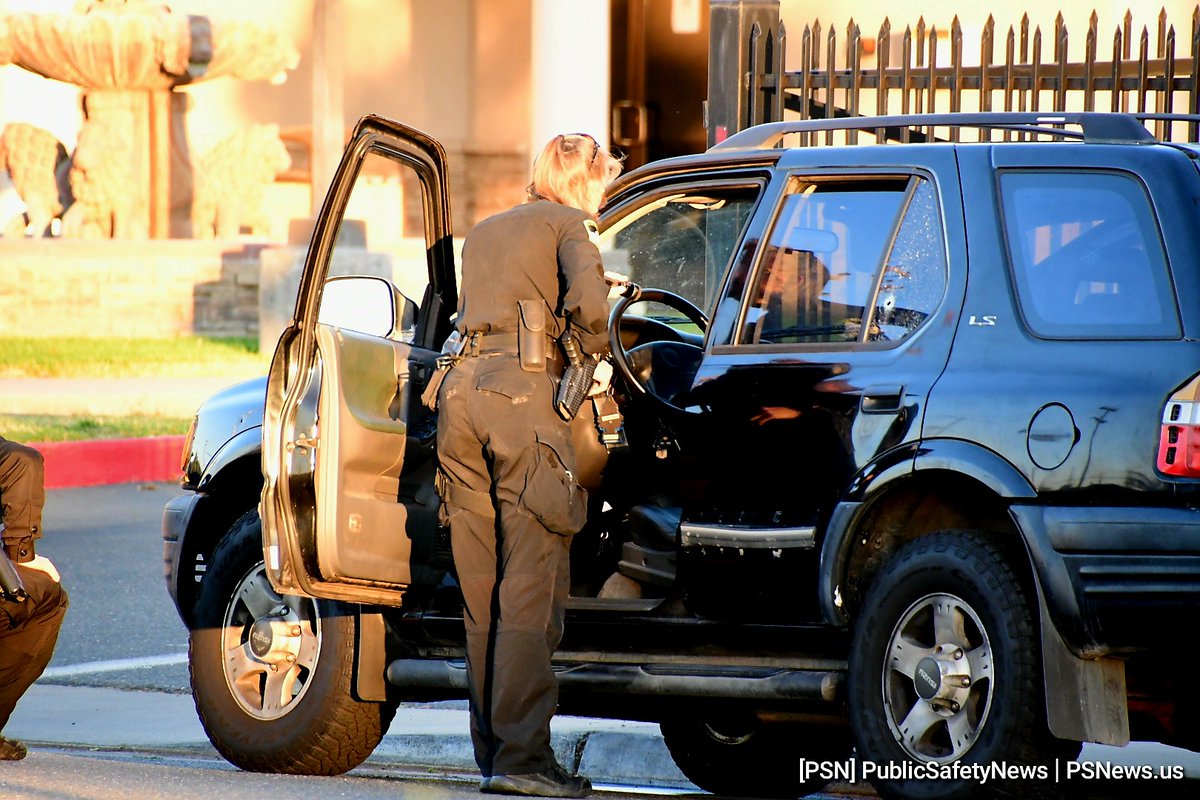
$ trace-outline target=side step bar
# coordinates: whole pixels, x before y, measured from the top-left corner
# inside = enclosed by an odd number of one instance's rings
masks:
[[[843,675],[837,671],[714,667],[707,673],[691,664],[684,673],[661,666],[645,667],[636,665],[591,663],[578,665],[555,666],[559,686],[562,691],[582,690],[614,694],[689,697],[711,697],[758,700],[803,700],[832,702],[837,699]],[[402,687],[467,691],[467,676],[464,661],[397,659],[388,666],[386,676],[391,684]]]

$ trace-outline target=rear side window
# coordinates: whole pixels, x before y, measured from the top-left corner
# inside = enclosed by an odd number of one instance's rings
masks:
[[[946,286],[945,246],[935,190],[930,181],[919,176],[895,175],[869,178],[793,179],[769,236],[747,306],[741,342],[748,344],[796,345],[840,343],[895,343],[915,332],[941,302]]]
[[[1164,251],[1149,199],[1141,183],[1127,174],[1112,172],[1083,172],[1009,171],[999,176],[1005,228],[1019,304],[1026,324],[1033,334],[1046,338],[1126,339],[1133,338],[1179,338],[1180,329]]]

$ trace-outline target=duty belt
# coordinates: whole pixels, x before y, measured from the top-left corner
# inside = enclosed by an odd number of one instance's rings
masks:
[[[491,354],[504,353],[517,354],[517,333],[504,333],[484,334],[476,332],[469,335],[468,342],[463,354],[467,357]]]
[[[518,354],[517,333],[501,333],[485,334],[477,332],[468,334],[466,344],[462,353],[463,358],[476,356],[500,354]],[[555,360],[558,356],[556,342],[553,337],[547,335],[548,340],[546,353],[548,360]]]

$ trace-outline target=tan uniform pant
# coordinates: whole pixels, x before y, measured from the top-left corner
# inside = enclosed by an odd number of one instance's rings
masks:
[[[17,565],[18,572],[29,596],[23,602],[17,603],[0,600],[0,731],[2,731],[21,696],[40,676],[51,659],[68,602],[66,593],[59,584],[43,572]]]
[[[568,427],[552,408],[553,383],[548,374],[522,372],[514,353],[466,359],[450,371],[439,393],[438,449],[445,509],[449,517],[454,561],[463,594],[472,733],[477,763],[483,776],[543,772],[555,762],[550,743],[550,721],[557,707],[557,685],[550,659],[562,636],[564,611],[569,589],[569,535],[582,526],[580,494],[570,494],[574,456]]]

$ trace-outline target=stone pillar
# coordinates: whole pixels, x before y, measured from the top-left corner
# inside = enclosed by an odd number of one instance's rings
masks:
[[[560,133],[583,132],[593,134],[602,145],[609,142],[611,0],[533,0],[530,158],[535,158],[548,139]]]
[[[345,33],[343,0],[314,0],[313,12],[312,65],[312,138],[310,159],[312,216],[317,216],[344,147],[345,126],[343,92],[344,37]]]

